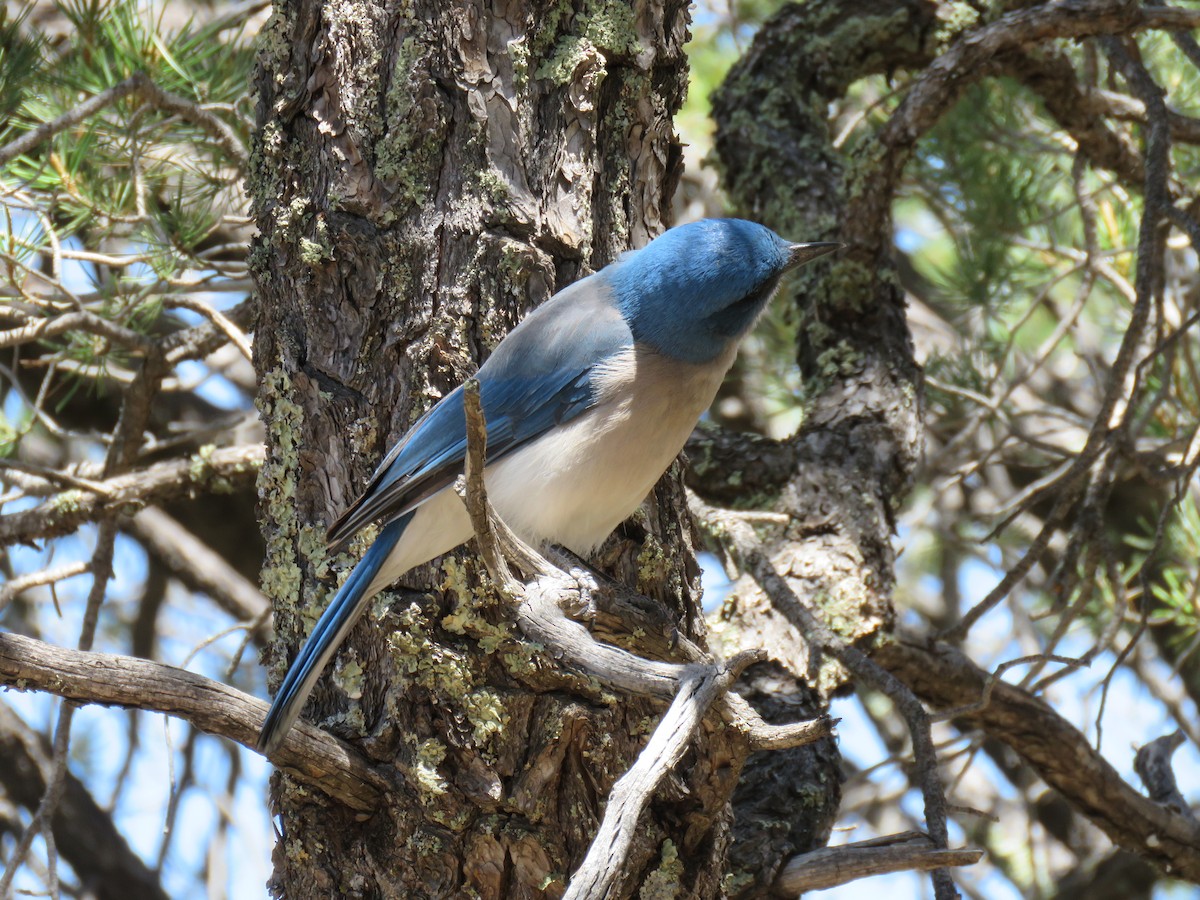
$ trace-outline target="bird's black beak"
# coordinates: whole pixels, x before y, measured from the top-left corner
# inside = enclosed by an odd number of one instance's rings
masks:
[[[789,270],[817,259],[845,246],[839,242],[811,242],[791,244],[789,250],[789,260],[786,267]]]

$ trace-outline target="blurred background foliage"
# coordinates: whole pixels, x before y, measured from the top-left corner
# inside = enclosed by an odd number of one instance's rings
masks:
[[[962,643],[985,669],[1028,655],[1038,659],[1004,676],[1035,691],[1088,734],[1125,777],[1134,783],[1131,749],[1178,727],[1189,740],[1176,759],[1185,796],[1200,782],[1197,462],[1200,458],[1199,288],[1195,249],[1180,229],[1166,235],[1152,326],[1123,397],[1133,421],[1104,496],[1057,514],[1045,491],[1073,460],[1105,405],[1109,368],[1127,331],[1134,302],[1141,185],[1130,173],[1094,166],[1033,88],[1007,76],[973,85],[919,146],[895,203],[895,246],[918,356],[926,372],[926,458],[898,529],[903,548],[897,593],[903,627],[926,635],[950,626],[1000,580],[1051,522],[1050,555]],[[213,447],[257,442],[253,371],[234,341],[199,341],[205,326],[236,335],[248,291],[249,211],[241,183],[251,159],[253,40],[269,14],[264,2],[144,5],[127,0],[62,0],[4,7],[0,33],[0,520],[49,503],[67,507],[79,485],[167,459],[203,460]],[[178,897],[263,897],[272,839],[265,803],[266,764],[253,754],[160,718],[84,708],[71,728],[70,769],[139,858],[122,869],[127,891]],[[170,661],[265,696],[254,652],[264,619],[253,598],[262,551],[248,482],[228,492],[187,491],[121,523],[96,648]],[[980,898],[1193,896],[1124,853],[1047,791],[1014,754],[978,733],[940,730],[958,838],[987,848],[988,860],[961,875],[965,891]],[[12,541],[0,556],[0,626],[67,646],[78,642],[102,528],[87,523],[75,531]],[[710,97],[780,2],[713,3],[694,8],[690,94],[677,123],[687,154],[676,220],[733,213],[713,167]],[[919,826],[903,730],[882,698],[865,693],[838,703],[849,782],[841,821],[852,839]],[[794,365],[798,307],[780,301],[748,342],[710,417],[722,426],[783,439],[803,422],[805,390]],[[1143,61],[1167,94],[1181,136],[1170,147],[1170,179],[1186,202],[1197,179],[1198,72],[1189,41],[1157,33],[1137,38]],[[1106,101],[1104,122],[1132,160],[1145,137],[1122,84],[1092,44],[1056,46],[1078,80]],[[9,876],[17,890],[101,897],[87,858],[40,837]],[[912,72],[862,80],[829,114],[840,147],[851,149],[896,110]],[[20,737],[42,773],[54,770],[55,706],[42,696],[6,693],[0,730]],[[137,386],[145,340],[168,337],[175,348],[129,458],[121,458],[120,399]],[[0,742],[0,852],[9,861],[36,810],[1,773],[18,771],[10,743]],[[23,138],[140,76],[149,79],[24,150],[2,155]],[[228,568],[198,572],[189,538],[214,550]],[[923,881],[895,875],[892,896],[921,896]],[[871,885],[851,885],[826,896],[862,897]],[[725,590],[714,570],[710,604]]]

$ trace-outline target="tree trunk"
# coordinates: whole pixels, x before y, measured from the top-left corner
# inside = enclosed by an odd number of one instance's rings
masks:
[[[684,93],[687,13],[682,0],[514,2],[502,5],[299,0],[280,3],[260,40],[258,135],[249,184],[260,234],[252,254],[262,311],[254,348],[269,455],[260,480],[261,514],[268,547],[262,582],[276,609],[277,642],[266,656],[273,685],[366,540],[334,560],[323,551],[324,526],[352,501],[385,451],[423,411],[469,375],[522,315],[565,285],[663,229],[682,158],[670,121]],[[662,707],[610,694],[562,675],[554,661],[523,641],[470,555],[460,554],[411,573],[364,616],[314,695],[307,715],[394,771],[395,792],[365,821],[280,773],[272,785],[280,830],[272,890],[290,898],[344,896],[521,898],[559,895],[588,847],[610,786],[635,757]],[[620,895],[719,897],[729,828],[727,801],[742,759],[730,736],[714,728],[647,813]],[[600,566],[663,604],[683,634],[703,641],[695,562],[677,472],[669,474],[650,501],[600,552]]]

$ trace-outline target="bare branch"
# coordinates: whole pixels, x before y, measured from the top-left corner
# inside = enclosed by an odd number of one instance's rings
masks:
[[[783,897],[796,897],[808,891],[822,890],[868,877],[903,871],[926,871],[934,869],[973,865],[983,857],[983,851],[978,849],[938,849],[927,835],[919,832],[908,832],[834,847],[827,847],[796,856],[785,864],[772,887],[772,894]]]
[[[1019,753],[1041,777],[1120,846],[1152,862],[1173,875],[1200,883],[1200,827],[1156,804],[1125,783],[1109,763],[1073,725],[1040,700],[1011,685],[1001,682],[994,684],[989,705],[963,716]],[[911,687],[918,695],[938,708],[973,708],[982,697],[990,676],[960,652],[943,643],[927,646],[894,640],[877,648],[871,656]]]
[[[0,612],[4,609],[13,599],[29,589],[59,582],[87,572],[90,568],[90,564],[81,560],[50,569],[47,569],[13,578],[0,586]]]
[[[722,692],[727,691],[735,675],[732,670],[720,671],[713,666],[690,666],[681,680],[678,693],[633,765],[613,786],[602,822],[583,862],[571,879],[563,900],[603,900],[610,897],[624,873],[639,817],[662,781],[679,762],[694,738],[708,709]]]
[[[625,650],[596,640],[583,625],[567,617],[562,608],[580,606],[583,595],[599,588],[590,573],[575,568],[569,573],[560,570],[518,538],[494,513],[487,501],[483,476],[486,431],[476,382],[472,380],[464,387],[464,404],[467,421],[467,453],[465,473],[455,488],[467,506],[486,567],[501,589],[517,601],[516,619],[525,636],[547,647],[562,663],[622,692],[674,701],[689,669],[686,665],[649,660]],[[744,733],[753,749],[779,749],[798,746],[832,735],[835,721],[826,716],[812,721],[777,726],[766,723],[741,696],[727,691],[720,710],[724,719]],[[509,559],[534,578],[525,586],[513,578],[508,566]]]
[[[223,684],[188,671],[139,658],[56,647],[34,639],[11,634],[0,634],[0,684],[23,690],[37,689],[77,702],[119,706],[162,713],[184,719],[202,731],[227,738],[253,750],[268,707],[266,703]],[[298,722],[271,761],[352,809],[371,813],[379,803],[380,793],[389,789],[389,782],[366,759],[334,737],[307,723]]]
[[[215,327],[225,334],[246,360],[253,362],[250,340],[241,328],[215,308],[193,296],[184,294],[170,296],[165,305],[183,308],[199,313],[209,319]]]
[[[191,457],[163,462],[101,481],[105,492],[92,494],[79,490],[60,492],[35,508],[0,516],[0,544],[38,540],[67,534],[83,523],[120,513],[130,513],[143,506],[195,491],[249,487],[264,458],[264,447],[256,444],[202,451]]]
[[[60,316],[35,320],[30,317],[29,324],[0,331],[0,349],[55,337],[69,331],[76,330],[94,334],[106,338],[131,351],[147,352],[155,345],[151,339],[90,312],[78,311],[64,314]]]
[[[223,120],[202,108],[194,102],[164,90],[147,77],[143,76],[137,88],[139,95],[147,102],[158,110],[171,113],[198,127],[213,139],[236,165],[239,172],[245,172],[248,162],[248,155],[241,142],[233,131]]]

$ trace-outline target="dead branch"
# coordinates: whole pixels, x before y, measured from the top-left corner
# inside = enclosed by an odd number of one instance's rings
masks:
[[[866,174],[845,218],[848,227],[844,235],[875,254],[883,251],[882,241],[890,240],[890,230],[878,224],[890,221],[890,209],[900,177],[919,140],[938,122],[966,86],[987,72],[987,63],[1012,50],[1027,50],[1049,40],[1132,33],[1149,29],[1173,30],[1194,29],[1200,22],[1200,12],[1161,6],[1142,6],[1118,0],[1061,0],[1057,2],[1019,8],[982,27],[965,32],[914,80],[900,105],[876,137],[880,150],[872,155],[880,163]]]
[[[633,765],[613,786],[603,819],[584,860],[571,879],[563,900],[602,900],[611,896],[621,877],[635,836],[638,819],[663,780],[679,762],[694,739],[709,708],[720,695],[727,692],[740,669],[758,656],[752,653],[740,665],[736,661],[722,671],[712,666],[690,666],[681,682],[676,696]]]
[[[907,832],[834,847],[827,847],[796,856],[786,863],[772,886],[772,894],[782,897],[797,897],[807,891],[822,890],[868,877],[903,871],[923,871],[976,864],[982,857],[984,851],[977,849],[938,849],[928,835],[919,832]]]
[[[63,648],[22,636],[0,633],[0,683],[15,689],[44,691],[79,703],[109,705],[162,713],[186,720],[201,731],[227,738],[254,750],[268,706],[260,700],[221,683],[181,669],[133,657]],[[279,751],[270,758],[276,765],[347,806],[365,814],[377,809],[381,793],[389,789],[389,783],[365,758],[339,740],[316,727],[301,721],[290,731]]]

